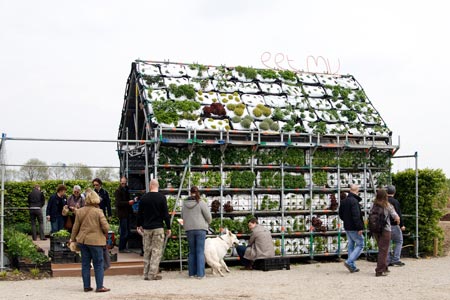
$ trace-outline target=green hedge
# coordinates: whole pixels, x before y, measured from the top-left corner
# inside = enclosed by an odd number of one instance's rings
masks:
[[[444,210],[450,195],[449,186],[446,184],[447,180],[442,170],[423,169],[419,171],[419,197],[418,201],[419,227],[419,253],[425,255],[433,254],[434,239],[438,237],[439,245],[439,252],[442,254],[444,236],[442,230],[438,224],[440,218],[445,214]],[[415,215],[415,170],[408,170],[399,172],[393,175],[392,179],[397,191],[395,198],[399,200],[401,204],[403,214]],[[412,217],[405,217],[404,222],[407,232],[415,233],[415,219]]]
[[[32,190],[35,184],[39,184],[47,202],[51,195],[56,192],[56,187],[63,182],[60,180],[47,180],[45,181],[8,182],[5,183],[5,208],[28,208],[28,202],[27,204],[28,195]],[[6,226],[21,223],[29,223],[30,221],[28,210],[5,209],[5,222]],[[86,189],[88,187],[92,187],[91,181],[83,180],[66,180],[64,183],[68,189],[67,194],[71,196],[73,186],[77,185],[81,186],[82,190]],[[112,209],[115,207],[114,191],[118,188],[119,182],[103,182],[103,188],[107,190],[110,196]]]

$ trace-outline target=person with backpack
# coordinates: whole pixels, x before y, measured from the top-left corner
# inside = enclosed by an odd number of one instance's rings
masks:
[[[388,252],[388,258],[389,266],[403,266],[406,264],[400,261],[400,257],[403,243],[403,235],[402,233],[405,229],[403,222],[402,214],[400,204],[398,200],[394,198],[396,191],[396,187],[390,184],[387,188],[388,199],[389,203],[393,206],[400,219],[399,224],[394,224],[394,221],[391,217],[391,240],[394,245],[393,253]]]
[[[373,207],[372,208],[369,215],[369,229],[376,240],[378,245],[378,254],[377,265],[375,272],[376,277],[388,275],[388,261],[387,261],[391,236],[391,217],[398,225],[400,219],[393,206],[389,202],[387,192],[383,189],[379,189],[376,194]]]
[[[364,238],[363,233],[364,225],[361,210],[359,203],[362,199],[358,196],[359,190],[358,185],[352,184],[350,187],[350,191],[345,199],[341,199],[339,210],[339,217],[344,223],[344,227],[348,241],[348,257],[344,264],[347,269],[352,273],[359,271],[354,262],[359,258],[364,246]]]

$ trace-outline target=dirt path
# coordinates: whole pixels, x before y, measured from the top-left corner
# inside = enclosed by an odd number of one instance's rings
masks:
[[[448,299],[450,292],[450,278],[449,273],[450,257],[428,259],[405,259],[406,267],[391,268],[391,274],[386,277],[374,277],[375,264],[364,260],[358,261],[359,273],[350,274],[344,267],[342,263],[323,263],[292,266],[290,270],[264,272],[260,271],[241,271],[235,268],[223,278],[209,276],[203,280],[189,279],[186,272],[181,273],[177,271],[163,272],[163,281],[145,281],[139,276],[111,276],[105,278],[105,285],[113,290],[106,294],[83,293],[81,278],[56,278],[15,282],[0,282],[1,299],[111,299],[143,299],[172,300],[193,299],[197,300],[216,299],[329,299],[378,299]]]

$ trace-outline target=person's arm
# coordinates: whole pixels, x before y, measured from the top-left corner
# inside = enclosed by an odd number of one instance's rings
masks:
[[[80,225],[80,220],[79,222],[80,217],[76,215],[74,224],[72,228],[72,232],[71,234],[70,241],[75,241],[79,231]]]
[[[31,203],[31,194],[32,193],[28,194],[28,200],[27,201],[29,207]]]
[[[112,217],[111,202],[108,192],[105,190],[104,189],[105,193],[105,199],[102,200],[106,201],[105,204],[106,210],[107,208],[108,217]]]
[[[51,209],[53,205],[53,197],[52,195],[49,199],[48,204],[47,202],[46,213],[46,217],[49,222],[51,219]]]
[[[201,208],[202,214],[208,224],[210,224],[212,220],[212,216],[210,211],[209,211],[207,206],[206,203],[203,202],[202,206],[201,204]]]
[[[45,204],[45,198],[43,193],[41,191],[40,196],[40,207],[42,208]]]
[[[364,228],[364,226],[361,220],[361,213],[358,202],[355,200],[351,207],[351,212],[352,218],[357,230],[361,232]]]
[[[255,241],[256,237],[254,233],[252,231],[250,238],[249,238],[247,246],[252,246]]]
[[[170,231],[171,229],[170,220],[170,216],[168,212],[167,200],[165,196],[163,194],[162,208],[163,218],[166,225],[167,230]]]
[[[107,222],[106,218],[103,213],[102,210],[100,213],[99,211],[100,222],[101,228],[104,234],[107,234],[110,227],[108,222]]]
[[[139,203],[137,215],[136,221],[137,227],[142,227],[143,223],[143,211],[144,207],[142,199],[141,199],[140,203]]]
[[[391,218],[393,218],[396,223],[398,224],[400,223],[400,219],[398,214],[396,212],[393,206],[389,204],[388,208],[387,206],[388,212]]]

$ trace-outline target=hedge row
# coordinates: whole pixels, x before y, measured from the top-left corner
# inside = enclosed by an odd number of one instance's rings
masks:
[[[442,170],[423,169],[419,171],[418,183],[419,193],[418,203],[419,225],[419,253],[423,255],[428,255],[433,253],[434,243],[434,239],[437,238],[439,242],[439,249],[442,255],[444,235],[442,230],[439,226],[439,220],[445,213],[445,208],[450,196],[450,191],[448,186],[446,177]],[[397,191],[395,198],[399,200],[401,204],[403,214],[415,216],[415,170],[408,170],[399,172],[393,175],[392,179]],[[404,217],[404,223],[406,228],[406,232],[415,233],[415,217]]]
[[[39,184],[47,202],[51,195],[55,193],[58,185],[63,182],[60,180],[48,180],[44,181],[36,181],[14,182],[5,182],[5,226],[21,223],[29,223],[30,221],[28,210],[19,208],[28,208],[28,202],[27,204],[28,195],[32,190],[35,184]],[[91,181],[83,180],[68,180],[64,182],[68,190],[67,193],[68,196],[72,194],[73,185],[79,185],[84,190],[89,187],[93,188]],[[111,205],[114,209],[115,205],[114,191],[119,187],[119,182],[103,182],[103,188],[108,191],[111,199]]]

